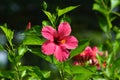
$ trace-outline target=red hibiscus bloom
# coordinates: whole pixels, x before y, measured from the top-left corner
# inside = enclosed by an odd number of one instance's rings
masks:
[[[56,58],[58,60],[61,62],[65,60],[69,57],[70,51],[69,53],[68,49],[74,49],[76,48],[78,44],[78,40],[73,36],[70,36],[71,31],[71,27],[70,27],[69,23],[65,22],[62,22],[58,27],[58,31],[56,31],[53,27],[49,26],[47,26],[43,27],[42,32],[41,32],[43,37],[47,39],[47,41],[43,43],[42,48],[42,52],[47,55],[51,55],[53,54]]]
[[[74,57],[73,56],[74,64],[75,65],[85,65],[86,62],[89,61],[90,65],[94,65],[98,67],[99,69],[99,63],[96,57],[96,54],[99,53],[100,53],[97,47],[90,48],[92,47],[88,46],[87,46],[83,52],[79,54]]]

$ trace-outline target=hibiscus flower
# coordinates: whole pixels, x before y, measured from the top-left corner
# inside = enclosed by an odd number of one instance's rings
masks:
[[[74,57],[73,56],[74,64],[75,65],[83,65],[81,66],[85,65],[86,62],[89,62],[91,66],[92,65],[98,66],[96,67],[99,68],[100,66],[98,61],[96,57],[97,52],[99,55],[101,53],[98,49],[97,47],[90,48],[92,47],[88,46],[87,46],[83,52],[79,54]]]
[[[69,56],[70,54],[69,50],[71,49],[75,49],[78,45],[78,41],[74,36],[70,36],[71,31],[71,27],[68,22],[64,22],[60,23],[58,27],[58,31],[51,26],[44,26],[41,33],[42,33],[42,36],[47,39],[43,44],[41,48],[42,48],[42,52],[47,55],[53,55],[55,56],[57,60],[61,62],[66,60]]]

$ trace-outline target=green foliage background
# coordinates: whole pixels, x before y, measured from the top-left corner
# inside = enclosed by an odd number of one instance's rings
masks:
[[[42,2],[30,0],[31,1],[9,1],[5,0],[7,1],[1,1],[1,3],[5,8],[1,9],[1,25],[0,27],[3,32],[2,34],[5,33],[6,39],[8,42],[7,41],[4,45],[0,45],[0,50],[4,50],[4,47],[8,53],[8,59],[9,59],[8,63],[5,67],[1,68],[1,70],[0,74],[1,78],[17,80],[31,80],[35,79],[37,80],[41,79],[42,80],[57,79],[66,80],[68,79],[77,80],[80,78],[83,80],[90,79],[108,79],[112,80],[116,79],[120,79],[119,75],[120,73],[119,69],[120,55],[119,51],[120,45],[120,28],[119,30],[120,24],[119,25],[120,17],[120,8],[119,10],[120,1],[118,0],[112,1],[114,0],[96,0],[92,1],[88,0],[85,1],[81,0],[75,1],[61,0],[57,2],[55,0],[51,2],[47,1],[48,5],[44,2],[44,4],[42,4],[43,0]],[[67,21],[71,24],[73,32],[72,34],[76,36],[77,37],[79,41],[79,45],[76,49],[71,51],[70,59],[67,61],[63,63],[58,62],[53,56],[47,56],[43,54],[40,50],[40,47],[45,40],[42,37],[40,33],[42,26],[48,25],[52,25],[55,28],[61,21]],[[96,68],[92,67],[87,67],[73,66],[69,64],[69,60],[80,52],[82,52],[87,45],[91,45],[92,46],[96,45],[102,50],[108,50],[109,55],[106,61],[107,64],[106,69],[102,69],[100,72],[94,69]],[[17,41],[16,37],[14,35],[22,30],[22,34],[18,35],[23,37],[22,40]],[[29,30],[25,30],[28,21],[31,21],[33,27]],[[99,61],[103,62],[102,58],[98,56]],[[4,22],[8,23],[3,25]],[[112,68],[110,67],[111,65],[112,63]],[[5,4],[9,4],[10,5],[5,5]],[[3,13],[6,12],[6,14]],[[63,4],[62,6],[60,5]]]

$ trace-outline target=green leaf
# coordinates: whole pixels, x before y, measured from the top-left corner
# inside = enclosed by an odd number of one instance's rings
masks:
[[[32,26],[32,28],[23,32],[21,35],[24,36],[35,36],[33,35],[37,36],[41,36],[40,31],[41,33],[42,27],[43,26],[36,25],[34,26]]]
[[[88,68],[87,70],[87,66],[86,68],[81,66],[74,66],[71,68],[72,72],[71,70],[72,74],[76,74],[75,75],[73,78],[73,80],[86,80],[92,76],[92,75],[96,73],[91,72]]]
[[[71,51],[70,58],[74,57],[76,55],[81,53],[85,48],[85,47],[89,45],[89,41],[88,40],[86,41],[87,40],[79,42],[78,47],[75,49]]]
[[[43,77],[46,78],[50,77],[51,71],[42,71]]]
[[[120,6],[120,0],[110,0],[111,2],[111,10],[118,6],[119,4]]]
[[[100,28],[105,32],[109,31],[108,30],[108,27],[107,22],[103,17],[99,17],[99,20],[98,18]]]
[[[7,25],[3,26],[0,26],[0,27],[5,34],[8,41],[11,42],[11,41],[13,38],[14,32],[7,28]],[[10,44],[11,44],[12,43],[10,43]]]
[[[71,66],[69,63],[65,64],[64,62],[65,67],[64,65],[64,70],[68,75],[72,75]]]
[[[44,14],[45,13],[52,24],[54,27],[55,19],[56,21],[56,17],[53,13],[53,16],[50,12],[43,10]]]
[[[105,14],[108,12],[102,5],[103,4],[95,3],[93,5],[93,10],[99,11],[100,13]]]
[[[91,75],[92,74],[88,75],[90,74],[78,74],[80,75],[75,75],[73,79],[71,80],[89,80],[89,79]]]
[[[43,76],[41,71],[39,67],[35,66],[20,66],[19,69],[19,71],[22,71],[22,77],[29,76],[29,79],[33,79],[33,78],[37,79],[41,79]],[[23,74],[23,72],[24,72],[24,73]]]
[[[49,21],[44,21],[46,20],[42,21],[42,25],[43,27],[46,26],[51,25]]]
[[[0,71],[0,77],[6,78],[12,80],[14,77],[13,71]]]
[[[112,62],[113,60],[114,62],[114,54],[112,53],[108,56],[107,61],[106,71],[105,71],[107,76],[110,77],[111,77],[113,73],[112,72],[112,68],[111,70],[110,66]]]
[[[32,31],[35,32],[36,35],[40,35],[41,29],[42,31],[42,26],[36,25],[32,27]]]
[[[44,0],[42,4],[44,10],[48,9],[47,8],[47,4]]]
[[[43,77],[42,73],[39,67],[32,67],[33,73],[34,73],[39,77]]]
[[[70,17],[66,16],[64,16],[61,20],[60,22],[67,22],[71,23],[71,21]]]
[[[52,58],[51,57],[53,56],[44,55],[41,51],[39,46],[39,48],[35,48],[31,47],[33,48],[28,47],[28,50],[34,54],[38,56],[51,63],[52,63]]]
[[[44,41],[44,39],[37,37],[39,36],[32,35],[34,36],[25,36],[27,37],[23,40],[23,44],[26,45],[42,45]]]
[[[113,42],[113,52],[116,54],[119,49],[119,42],[117,40]]]
[[[73,74],[85,74],[90,75],[94,74],[94,73],[84,67],[80,66],[73,66],[71,69]]]
[[[20,45],[18,49],[18,54],[21,55],[25,55],[23,54],[27,52],[27,49],[25,45]]]
[[[120,58],[119,58],[112,63],[115,65],[111,65],[114,67],[112,68],[118,68],[116,67],[120,68],[119,66],[120,66],[119,62],[120,64]]]
[[[114,30],[117,34],[120,33],[120,29],[116,26],[114,26],[113,28],[113,32]],[[120,38],[120,37],[119,36],[119,38]]]
[[[0,51],[4,50],[4,48],[0,43]]]
[[[59,17],[68,12],[78,7],[79,7],[79,5],[77,6],[70,6],[63,9],[57,9],[58,14],[58,18]]]
[[[117,71],[120,70],[120,58],[119,58],[113,62],[112,65],[113,66],[110,66],[113,71],[112,73],[117,74]]]
[[[116,39],[120,39],[120,33],[117,33],[116,35]]]
[[[25,56],[24,55],[27,51],[27,47],[24,45],[20,45],[18,48],[18,56],[16,57],[16,61],[18,61],[23,57],[21,56]]]
[[[12,64],[13,60],[13,55],[12,57],[9,53],[8,55],[8,59]]]
[[[50,12],[43,10],[43,11],[47,16],[50,21],[52,18],[52,14]]]

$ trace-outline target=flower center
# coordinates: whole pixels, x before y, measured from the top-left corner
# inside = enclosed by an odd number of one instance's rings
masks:
[[[65,39],[59,40],[59,38],[55,38],[54,41],[55,44],[60,45],[58,44],[63,44],[67,41]]]
[[[59,42],[62,44],[64,44],[66,41],[64,39]]]

